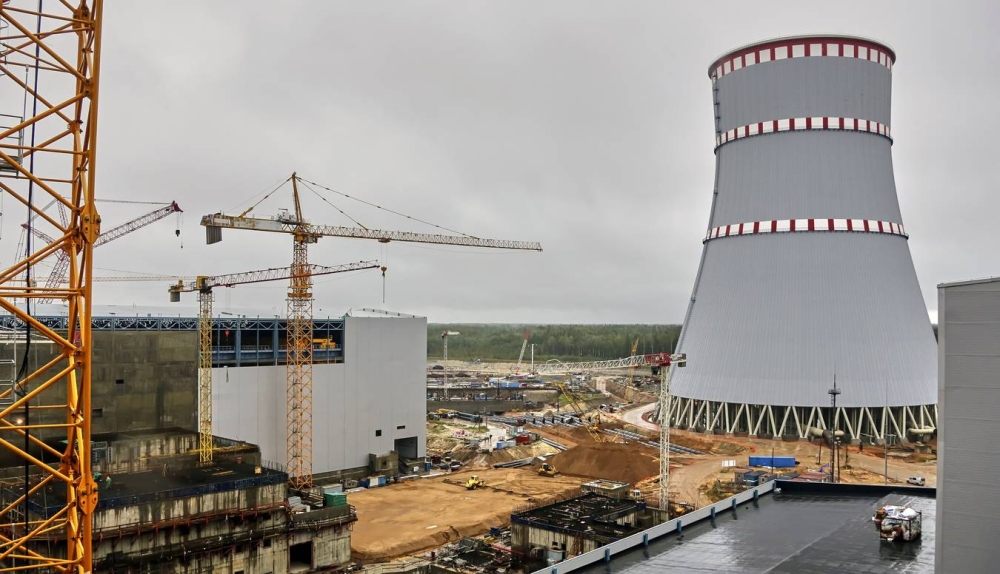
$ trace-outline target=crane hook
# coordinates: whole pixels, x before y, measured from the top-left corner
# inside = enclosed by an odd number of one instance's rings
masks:
[[[385,304],[385,285],[386,283],[385,278],[385,274],[387,270],[387,266],[384,265],[380,267],[382,278],[382,303]]]

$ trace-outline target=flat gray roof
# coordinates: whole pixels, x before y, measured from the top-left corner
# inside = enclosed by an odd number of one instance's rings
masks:
[[[1000,276],[994,277],[952,282],[938,284],[937,288],[942,288],[967,285],[991,283],[996,282],[1000,282]]]
[[[709,519],[685,528],[681,536],[673,534],[650,543],[648,549],[638,549],[581,571],[593,574],[612,572],[633,574],[686,573],[831,573],[934,573],[936,499],[900,492],[894,492],[884,496],[799,493],[762,496],[756,506],[751,502],[740,505],[736,513],[719,513],[714,526]],[[889,544],[879,540],[871,520],[874,510],[883,504],[903,504],[923,512],[923,539],[917,542]]]

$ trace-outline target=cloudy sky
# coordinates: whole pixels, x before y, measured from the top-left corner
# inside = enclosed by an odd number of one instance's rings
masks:
[[[307,179],[425,220],[477,236],[541,241],[544,253],[506,252],[326,238],[310,248],[311,261],[324,264],[383,258],[389,267],[384,288],[377,271],[316,279],[316,314],[335,316],[350,308],[375,307],[426,315],[433,322],[681,323],[699,260],[713,186],[713,125],[708,65],[725,51],[763,38],[804,33],[855,34],[877,38],[894,47],[899,58],[893,72],[893,150],[897,188],[913,258],[929,311],[935,312],[937,283],[1000,274],[995,221],[1000,204],[992,134],[1000,132],[1000,117],[987,112],[998,88],[1000,9],[990,2],[883,2],[506,2],[180,1],[109,2],[106,9],[98,170],[100,197],[144,201],[177,201],[184,210],[179,240],[171,217],[97,251],[97,273],[217,274],[288,265],[292,239],[279,235],[227,230],[223,243],[206,247],[200,216],[215,212],[237,213],[295,171]],[[285,313],[283,282],[218,291],[216,309],[255,309],[262,315]],[[99,284],[96,303],[166,307],[168,312],[192,307],[168,307],[165,283]],[[328,194],[323,197],[367,227],[430,232],[434,229]],[[307,217],[314,223],[353,224],[332,207],[306,190]],[[105,228],[140,214],[152,206],[104,204]],[[23,218],[4,213],[1,253],[8,260]],[[253,212],[264,217],[292,204],[287,185]]]

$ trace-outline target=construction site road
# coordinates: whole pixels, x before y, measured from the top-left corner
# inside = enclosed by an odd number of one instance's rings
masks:
[[[486,534],[490,527],[509,524],[511,512],[528,504],[550,502],[559,497],[578,493],[583,479],[566,476],[542,477],[532,468],[520,468],[456,472],[441,476],[408,481],[398,484],[348,494],[348,502],[356,508],[358,519],[353,528],[351,544],[354,559],[363,562],[380,562],[429,550],[464,537]],[[468,490],[462,486],[474,473],[487,483],[485,488]],[[446,478],[454,483],[445,483]]]
[[[656,408],[656,403],[650,403],[620,412],[619,419],[626,423],[642,429],[658,432],[660,431],[659,425],[646,421],[643,417],[646,413],[653,412]]]

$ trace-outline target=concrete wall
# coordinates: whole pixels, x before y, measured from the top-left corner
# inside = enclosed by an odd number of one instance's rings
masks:
[[[993,571],[996,566],[996,541],[1000,536],[1000,525],[996,518],[1000,513],[1000,444],[996,440],[1000,433],[1000,279],[939,286],[939,426],[938,443],[936,573]]]
[[[247,574],[283,574],[290,571],[289,551],[293,545],[312,541],[310,569],[346,565],[351,559],[349,522],[335,524],[319,521],[314,524],[290,525],[288,514],[282,505],[286,488],[283,483],[261,487],[151,503],[101,511],[94,516],[95,561],[100,565],[95,571],[109,571],[115,566],[149,564],[163,573],[243,572]],[[306,514],[319,515],[328,509]]]
[[[192,332],[150,331],[93,331],[94,341],[92,387],[92,434],[176,427],[196,429],[196,391],[197,387],[196,348],[197,334]],[[33,340],[27,365],[33,370],[54,358],[55,345]],[[20,364],[24,350],[24,342],[16,345],[0,345],[0,359],[10,359],[16,355]],[[54,391],[41,394],[42,404],[52,404],[57,395]],[[32,416],[44,416],[37,410]]]
[[[417,438],[417,457],[426,455],[426,408],[425,387],[426,349],[426,318],[371,318],[347,317],[345,326],[344,363],[313,366],[313,473],[322,473],[367,466],[369,453],[383,454],[395,449],[395,439]],[[260,445],[263,460],[284,464],[286,457],[285,427],[286,397],[286,367],[269,367],[216,368],[213,373],[213,417],[215,434]]]

